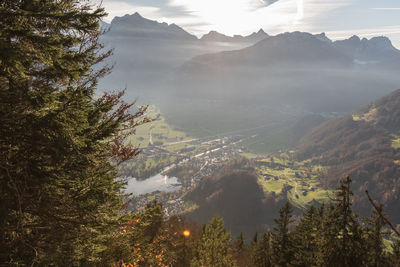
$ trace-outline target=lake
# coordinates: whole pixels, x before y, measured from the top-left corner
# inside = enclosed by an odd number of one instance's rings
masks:
[[[181,186],[176,177],[170,177],[163,175],[160,173],[156,175],[144,180],[138,180],[134,177],[129,178],[127,186],[125,192],[127,193],[131,193],[136,196],[142,194],[144,194],[156,191],[172,192],[177,190],[181,188]]]

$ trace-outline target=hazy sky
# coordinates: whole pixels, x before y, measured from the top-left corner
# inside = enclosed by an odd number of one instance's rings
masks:
[[[109,14],[106,21],[110,22],[113,17],[138,12],[145,17],[154,20],[177,24],[186,30],[198,36],[213,30],[229,35],[238,34],[246,35],[263,28],[267,33],[274,34],[290,31],[326,32],[332,39],[343,39],[355,34],[364,37],[379,36],[384,35],[390,37],[396,47],[400,48],[400,0],[103,0],[103,5]]]

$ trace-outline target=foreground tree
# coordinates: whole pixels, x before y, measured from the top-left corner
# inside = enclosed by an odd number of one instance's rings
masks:
[[[316,245],[317,247],[316,238],[316,232],[317,232],[320,220],[320,217],[317,216],[317,212],[314,206],[310,206],[303,214],[299,224],[293,233],[294,238],[294,242],[296,249],[294,256],[294,266],[313,266],[316,261]]]
[[[173,228],[179,228],[182,222],[173,217],[169,220],[166,220],[162,211],[162,206],[156,203],[152,203],[147,206],[143,212],[135,214],[133,216],[126,225],[121,228],[127,237],[126,243],[117,244],[121,247],[128,246],[130,253],[128,254],[121,255],[120,261],[112,266],[176,266],[178,262],[178,251],[179,253],[178,245],[180,242],[178,230]]]
[[[233,245],[233,248],[236,253],[240,253],[245,249],[244,236],[242,232],[241,232],[235,241]]]
[[[245,239],[243,233],[241,232],[233,243],[232,252],[233,259],[234,259],[238,266],[247,266],[248,256],[249,258],[249,252],[247,247],[245,243]]]
[[[270,232],[268,232],[263,234],[261,238],[253,247],[251,253],[251,262],[252,266],[257,267],[268,267],[272,266],[271,259],[271,248],[270,244],[271,240],[271,236]]]
[[[115,165],[138,154],[137,149],[123,145],[124,138],[132,132],[135,126],[143,122],[140,118],[146,108],[140,108],[134,115],[129,114],[130,105],[121,101],[122,94],[107,94],[99,98],[95,98],[96,81],[111,70],[106,67],[93,67],[111,55],[110,51],[103,52],[99,40],[98,22],[105,14],[103,9],[90,6],[89,1],[61,0],[5,0],[0,2],[0,213],[0,255],[1,265],[48,265],[65,266],[103,264],[111,241],[120,238],[119,227],[124,221],[120,211],[122,206],[121,181],[116,180]]]
[[[389,260],[390,265],[396,267],[400,267],[400,239],[396,239],[393,243],[392,245],[392,249],[393,251],[391,256]]]
[[[231,240],[230,233],[225,230],[223,218],[214,217],[206,227],[205,225],[202,235],[199,240],[195,254],[193,260],[192,258],[191,266],[195,267],[200,266],[231,267],[236,265],[234,261],[231,258],[231,256],[228,252],[229,247]]]
[[[349,176],[345,179],[340,181],[340,185],[335,193],[335,197],[330,206],[327,208],[325,216],[321,220],[318,231],[316,233],[316,241],[318,245],[317,262],[318,266],[345,266],[366,266],[365,262],[367,254],[366,253],[365,241],[363,237],[363,229],[360,224],[357,216],[352,210],[352,192],[350,188],[352,182]]]
[[[383,213],[383,207],[381,204],[378,208],[378,212],[374,210],[373,211],[371,216],[364,219],[365,223],[365,235],[366,243],[368,251],[367,256],[368,254],[367,266],[376,267],[389,265],[386,260],[385,256],[384,247],[384,243],[381,241],[384,240],[385,233],[384,229],[385,223],[381,216],[379,215]]]
[[[274,230],[272,234],[273,264],[275,266],[280,266],[284,267],[287,266],[291,266],[294,256],[294,246],[292,234],[289,231],[289,224],[292,223],[292,208],[288,202],[279,210],[279,218],[275,219],[277,226],[272,230]]]

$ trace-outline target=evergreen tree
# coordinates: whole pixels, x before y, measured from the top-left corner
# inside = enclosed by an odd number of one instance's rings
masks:
[[[296,248],[294,256],[294,266],[316,266],[316,253],[317,249],[316,237],[318,229],[318,225],[317,212],[314,206],[310,206],[305,212],[302,217],[300,222],[293,233],[294,244]]]
[[[274,227],[272,235],[273,263],[274,266],[280,266],[282,267],[291,266],[294,256],[294,246],[292,236],[289,232],[289,224],[293,221],[291,220],[292,214],[292,209],[288,201],[280,210],[279,213],[280,215],[278,219],[275,219],[276,227]]]
[[[392,245],[392,250],[393,250],[392,254],[390,258],[390,265],[394,267],[400,267],[400,239],[396,239]]]
[[[233,249],[237,252],[240,253],[245,248],[244,237],[242,232],[241,232],[235,241],[233,245]]]
[[[132,105],[121,102],[122,94],[106,94],[102,97],[94,97],[98,79],[110,71],[108,67],[95,66],[110,55],[111,51],[104,51],[99,43],[99,21],[105,14],[104,9],[91,6],[88,1],[70,0],[2,0],[0,4],[0,188],[0,225],[1,241],[0,259],[2,265],[51,265],[62,266],[110,264],[102,261],[110,243],[120,237],[119,227],[124,221],[120,210],[123,205],[121,189],[123,182],[116,180],[115,165],[138,154],[138,150],[123,145],[124,138],[132,132],[145,108],[132,115],[127,112]]]
[[[248,250],[245,243],[243,233],[241,232],[236,239],[233,244],[233,257],[236,262],[238,266],[247,266],[246,264],[248,260]]]
[[[317,246],[316,265],[319,266],[335,266],[335,261],[336,261],[335,257],[337,257],[337,246],[336,242],[338,241],[338,231],[334,219],[332,219],[332,215],[334,212],[335,207],[332,204],[327,207],[324,207],[323,215],[319,223],[319,228],[317,232],[316,239]]]
[[[384,253],[384,246],[383,242],[384,236],[383,227],[385,226],[385,222],[377,211],[373,209],[373,213],[370,217],[365,219],[366,225],[366,238],[365,236],[368,251],[368,255],[367,266],[376,267],[383,266],[387,266]],[[378,208],[379,212],[383,213],[383,208],[381,204]]]
[[[257,244],[258,242],[258,232],[255,232],[255,233],[252,240],[251,244],[252,246]]]
[[[363,236],[363,230],[358,221],[357,217],[352,210],[351,198],[352,194],[350,187],[352,182],[349,176],[345,180],[340,180],[340,185],[336,192],[336,196],[331,205],[328,209],[326,215],[323,219],[320,229],[317,234],[318,238],[318,248],[317,265],[324,266],[337,266],[337,265],[345,267],[349,266],[365,266],[366,251]]]
[[[224,227],[224,223],[222,218],[214,217],[209,224],[205,226],[204,230],[200,239],[198,243],[194,258],[192,259],[191,266],[195,267],[198,266],[211,266],[219,267],[236,266],[235,262],[231,258],[231,256],[228,252],[229,247],[231,240],[230,233],[226,231]]]
[[[271,259],[271,248],[270,243],[271,239],[271,235],[269,232],[263,234],[261,240],[254,245],[251,252],[251,266],[258,267],[267,267],[272,266]]]
[[[176,259],[172,265],[178,267],[185,267],[190,266],[190,263],[193,256],[193,252],[196,242],[199,237],[196,225],[189,225],[185,222],[183,218],[176,216],[172,216],[165,223],[168,229],[166,234],[175,237],[169,243],[167,249],[166,247],[167,254],[173,254],[168,257]],[[185,231],[190,234],[185,236]]]
[[[135,214],[134,216],[123,229],[129,237],[127,244],[130,245],[130,253],[128,257],[122,258],[119,260],[126,265],[132,264],[134,266],[174,266],[178,263],[177,247],[181,240],[177,234],[177,230],[180,226],[180,222],[174,218],[172,221],[166,220],[162,211],[162,206],[157,203],[152,203],[147,205],[147,206],[143,212]],[[119,244],[122,246],[125,244]]]

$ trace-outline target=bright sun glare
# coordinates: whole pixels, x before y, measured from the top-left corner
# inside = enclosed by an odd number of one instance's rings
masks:
[[[259,26],[267,24],[272,25],[279,25],[298,24],[304,15],[304,7],[303,0],[284,0],[278,1],[279,5],[275,4],[268,6],[261,0],[237,0],[233,1],[229,0],[204,0],[200,1],[186,0],[173,0],[170,4],[178,6],[184,6],[190,12],[208,24],[204,26],[205,29],[212,25],[215,30],[228,34],[240,34],[248,31],[248,25],[254,25],[254,32]]]

